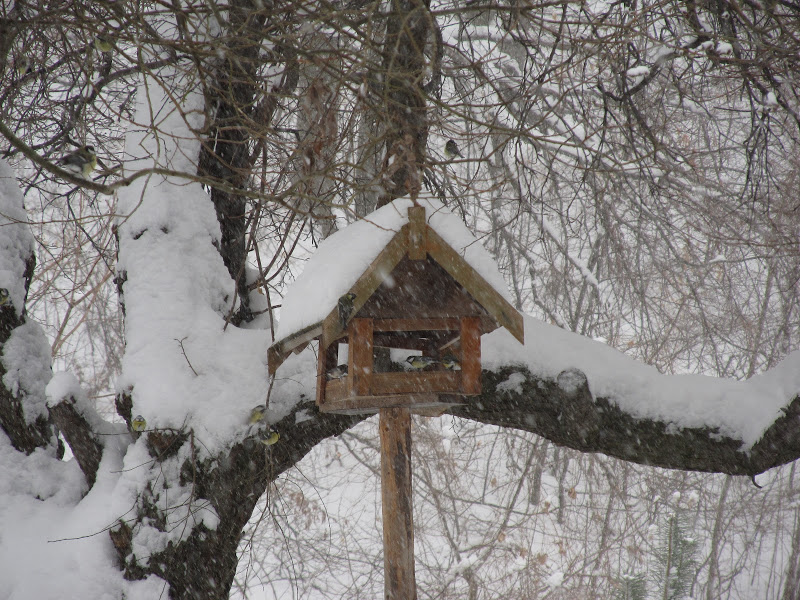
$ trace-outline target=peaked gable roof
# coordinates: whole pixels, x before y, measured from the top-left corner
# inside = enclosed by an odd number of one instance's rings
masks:
[[[289,352],[301,349],[308,342],[324,334],[324,339],[333,340],[341,334],[337,316],[338,298],[351,291],[356,294],[355,308],[356,312],[386,279],[409,250],[409,226],[408,209],[415,204],[408,198],[400,198],[372,213],[367,217],[339,231],[325,240],[309,260],[303,272],[288,290],[283,300],[282,314],[276,332],[276,342],[270,349],[270,372],[274,372]],[[429,196],[419,196],[417,202],[426,212],[425,242],[427,253],[439,264],[482,305],[496,321],[521,341],[523,334],[521,315],[509,304],[507,287],[492,258],[461,221],[440,202]]]

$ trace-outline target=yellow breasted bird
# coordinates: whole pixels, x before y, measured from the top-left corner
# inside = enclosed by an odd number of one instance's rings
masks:
[[[417,370],[421,370],[425,368],[439,363],[437,360],[433,358],[428,356],[423,356],[414,355],[407,357],[406,362],[410,365],[412,369]]]
[[[356,297],[355,293],[350,292],[340,297],[337,304],[339,321],[341,328],[345,330],[354,310],[354,301]]]
[[[59,163],[64,169],[84,178],[88,178],[97,165],[97,157],[93,146],[86,145],[79,148],[69,153],[62,158]]]
[[[10,299],[10,295],[8,290],[5,288],[0,288],[0,307],[4,306],[9,303]]]
[[[441,365],[447,370],[461,370],[461,366],[460,363],[455,356],[449,354],[442,358]]]
[[[98,34],[94,39],[94,45],[97,50],[102,53],[107,53],[113,51],[113,46],[108,36],[102,34]]]
[[[131,422],[131,428],[137,432],[141,432],[145,430],[147,425],[145,418],[141,415],[136,415]]]
[[[249,424],[255,424],[265,420],[267,408],[266,405],[258,405],[252,409],[248,420]]]
[[[14,67],[19,77],[21,77],[33,71],[33,64],[31,60],[26,56],[19,56],[14,62]]]
[[[271,446],[278,442],[280,436],[278,432],[270,428],[268,428],[260,433],[259,439],[262,444],[266,446]]]

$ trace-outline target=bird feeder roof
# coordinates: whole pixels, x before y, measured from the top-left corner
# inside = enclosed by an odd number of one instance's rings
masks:
[[[408,209],[414,205],[410,198],[403,196],[327,238],[309,259],[302,273],[288,289],[282,303],[281,317],[276,330],[275,343],[270,350],[270,371],[274,372],[289,352],[301,349],[307,342],[321,336],[324,322],[336,313],[339,298],[350,291],[361,292],[365,278],[391,278],[391,270],[407,249],[406,235],[398,235],[409,222]],[[522,339],[521,316],[510,306],[508,289],[492,257],[467,228],[458,216],[449,211],[439,200],[427,195],[420,195],[416,202],[425,209],[426,223],[434,238],[441,241],[442,255],[431,257],[438,262],[473,296],[477,299],[500,324],[508,328],[515,337]],[[375,287],[367,286],[371,295]]]

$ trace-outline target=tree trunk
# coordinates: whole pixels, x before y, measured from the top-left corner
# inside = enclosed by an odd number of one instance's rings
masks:
[[[288,416],[272,426],[280,433],[281,442],[267,448],[251,437],[236,446],[223,455],[203,461],[192,458],[176,464],[178,448],[185,443],[194,446],[194,437],[154,431],[146,433],[148,448],[153,459],[162,464],[163,472],[180,472],[181,485],[190,484],[194,491],[191,502],[199,507],[207,501],[219,516],[218,526],[213,530],[201,525],[194,525],[187,539],[168,546],[164,551],[143,558],[141,562],[132,554],[131,540],[132,528],[144,520],[157,528],[165,519],[164,511],[157,505],[157,498],[140,497],[134,522],[121,522],[109,533],[127,579],[141,579],[155,574],[169,583],[169,597],[173,600],[227,600],[232,586],[238,562],[237,551],[242,532],[259,499],[279,475],[294,465],[324,438],[339,434],[360,421],[363,417],[329,415],[316,412],[312,403],[302,403]],[[315,418],[296,423],[296,414],[301,411],[315,412]]]
[[[249,293],[245,273],[246,262],[251,243],[246,232],[249,211],[245,197],[229,190],[245,188],[260,147],[250,152],[250,145],[255,134],[263,133],[270,125],[281,95],[293,93],[299,77],[294,50],[280,47],[276,52],[284,68],[279,84],[273,86],[260,102],[254,102],[261,94],[262,79],[256,73],[265,60],[258,55],[267,24],[267,12],[255,11],[248,0],[236,0],[230,4],[227,46],[220,64],[209,67],[209,72],[214,74],[207,86],[207,114],[213,115],[206,142],[203,146],[199,162],[198,173],[223,183],[226,187],[211,187],[210,194],[220,224],[222,237],[219,250],[225,265],[236,284],[236,290],[240,304],[233,320],[235,324],[252,320],[249,304]],[[253,124],[258,124],[260,131],[254,131]]]
[[[420,170],[425,161],[428,130],[427,110],[423,86],[425,66],[425,48],[431,29],[432,17],[428,0],[392,0],[383,52],[386,152],[382,172],[384,193],[378,200],[379,207],[409,193],[415,194],[421,189]]]
[[[51,419],[45,408],[44,387],[47,381],[39,381],[41,389],[28,389],[28,383],[46,376],[49,381],[50,350],[43,332],[35,324],[27,323],[25,307],[28,291],[36,262],[33,237],[28,227],[21,191],[11,184],[0,189],[0,249],[3,269],[7,271],[5,301],[0,304],[0,430],[4,431],[16,450],[29,454],[38,448],[54,448],[59,456],[63,455],[63,448],[54,430]],[[34,341],[38,342],[41,364],[36,364],[32,356],[27,357],[26,364],[15,364],[15,356],[6,356],[16,354],[12,340],[16,335],[32,348]],[[14,180],[14,174],[4,162],[0,162],[0,183],[3,179]],[[12,372],[11,386],[6,379],[9,369],[20,372],[26,369],[39,370],[27,377]],[[27,245],[30,251],[21,256],[21,249]],[[0,23],[0,32],[6,27]],[[33,338],[37,333],[40,339]]]

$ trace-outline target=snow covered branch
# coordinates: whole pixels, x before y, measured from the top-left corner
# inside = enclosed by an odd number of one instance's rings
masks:
[[[565,371],[554,380],[535,376],[525,369],[507,367],[495,372],[483,371],[483,395],[468,399],[466,404],[453,408],[451,414],[481,422],[533,432],[559,444],[585,452],[597,452],[646,465],[675,469],[754,476],[769,469],[792,461],[800,457],[800,396],[796,396],[778,419],[768,428],[761,440],[748,450],[740,440],[721,434],[716,427],[676,427],[674,423],[635,417],[604,397],[592,398],[586,378],[579,370]]]

